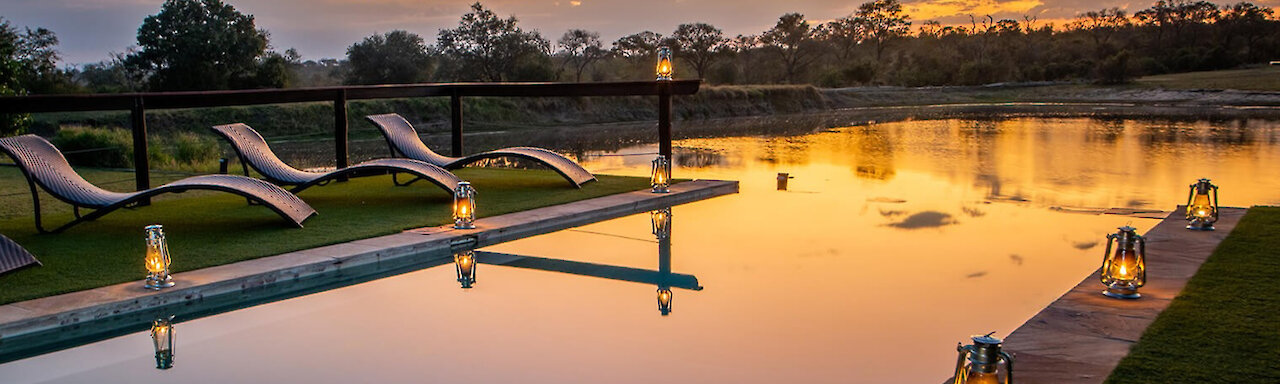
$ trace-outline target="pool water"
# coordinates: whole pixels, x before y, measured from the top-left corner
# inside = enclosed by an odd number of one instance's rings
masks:
[[[1280,123],[1267,121],[1185,122],[1027,118],[1023,119],[910,121],[840,128],[803,136],[713,138],[676,141],[675,177],[741,180],[741,193],[673,207],[670,244],[656,240],[646,213],[483,248],[473,289],[460,289],[453,266],[447,264],[347,287],[198,319],[177,319],[174,369],[155,370],[150,337],[142,332],[0,365],[2,382],[127,383],[162,380],[185,383],[270,382],[474,382],[478,383],[827,382],[939,383],[952,373],[956,343],[975,333],[1006,335],[1098,267],[1106,234],[1127,223],[1146,231],[1157,220],[1100,213],[1110,207],[1165,212],[1185,201],[1188,185],[1204,176],[1221,186],[1224,207],[1280,203],[1280,157]],[[587,168],[602,174],[646,175],[655,145],[639,145],[618,150],[590,152],[581,159]],[[659,312],[654,275],[675,286],[670,314]],[[779,172],[790,174],[786,191],[777,189]]]

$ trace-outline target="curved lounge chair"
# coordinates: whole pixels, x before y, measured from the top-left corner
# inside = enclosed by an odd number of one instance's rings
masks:
[[[10,239],[0,234],[0,274],[27,266],[33,264],[42,265],[32,254]]]
[[[437,154],[424,144],[411,124],[397,113],[365,116],[366,118],[380,129],[387,141],[393,156],[402,155],[408,158],[419,160],[449,169],[457,169],[484,159],[508,157],[514,157],[532,160],[543,164],[554,170],[576,187],[580,188],[582,184],[596,180],[592,174],[575,162],[559,154],[545,149],[532,147],[513,147],[475,154],[459,158],[449,157]]]
[[[190,190],[218,190],[239,195],[268,207],[298,227],[316,211],[297,197],[280,188],[257,179],[230,175],[205,175],[191,177],[148,190],[128,193],[111,192],[94,186],[76,173],[59,150],[46,140],[33,134],[13,137],[0,138],[0,149],[14,159],[28,180],[33,197],[36,228],[43,233],[50,232],[45,230],[42,225],[37,185],[56,198],[73,206],[76,219],[51,231],[57,233],[81,222],[93,220],[112,211],[163,193],[178,193]],[[81,207],[95,209],[91,213],[81,216],[79,211]]]
[[[428,180],[451,194],[461,179],[444,169],[425,162],[408,159],[376,159],[349,167],[328,172],[312,172],[296,169],[283,162],[269,147],[261,135],[246,124],[237,123],[212,127],[213,130],[228,140],[235,149],[247,176],[249,166],[261,174],[270,182],[281,185],[292,186],[291,192],[297,193],[312,186],[325,184],[340,177],[354,177],[363,175],[393,173],[410,173],[421,179]]]

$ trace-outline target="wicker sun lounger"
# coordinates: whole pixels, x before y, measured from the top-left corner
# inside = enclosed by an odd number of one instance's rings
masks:
[[[0,234],[0,274],[27,266],[33,264],[40,265],[40,263],[32,254],[10,239]]]
[[[247,176],[249,166],[273,183],[292,187],[291,191],[297,193],[312,186],[325,184],[337,178],[390,173],[408,173],[429,181],[443,189],[451,193],[462,180],[445,169],[425,162],[409,159],[377,159],[329,172],[313,172],[300,170],[286,164],[271,150],[262,136],[248,125],[238,123],[234,124],[214,126],[213,130],[228,140],[236,151]]]
[[[392,113],[366,116],[368,120],[378,127],[385,136],[393,156],[403,155],[408,158],[423,161],[449,169],[457,169],[484,159],[514,157],[536,161],[554,170],[576,187],[596,179],[592,174],[575,162],[559,154],[542,148],[526,147],[513,147],[475,154],[459,158],[443,156],[433,151],[422,142],[412,125],[400,115]]]
[[[283,189],[257,179],[230,175],[204,175],[187,178],[155,188],[142,191],[125,193],[112,192],[96,187],[77,174],[59,150],[46,140],[33,134],[13,137],[0,138],[0,149],[13,158],[28,180],[33,198],[36,228],[41,232],[47,232],[42,225],[37,185],[54,197],[73,206],[76,219],[51,231],[57,233],[82,222],[93,220],[112,211],[163,193],[177,193],[189,190],[216,190],[243,196],[252,202],[257,202],[269,208],[298,227],[302,226],[302,222],[316,213],[309,205]],[[95,209],[86,215],[80,215],[80,208]]]

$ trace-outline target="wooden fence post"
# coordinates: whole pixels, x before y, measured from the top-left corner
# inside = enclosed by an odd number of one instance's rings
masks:
[[[458,157],[464,156],[463,141],[463,109],[460,94],[455,90],[451,95],[451,134],[452,143],[451,148],[452,152],[451,156]]]
[[[334,116],[335,164],[338,169],[348,168],[349,164],[349,129],[347,107],[346,89],[339,90],[333,102]],[[340,177],[337,181],[346,181],[347,177]]]
[[[664,81],[660,81],[658,85],[659,87],[658,119],[659,141],[659,153],[674,163],[672,156],[671,109],[672,104],[671,99],[671,91],[669,82]]]
[[[137,96],[134,100],[133,106],[131,110],[131,118],[133,145],[133,158],[135,170],[135,176],[136,190],[141,191],[150,189],[148,144],[144,100],[142,96]],[[150,199],[139,200],[137,204],[142,206],[149,205]]]

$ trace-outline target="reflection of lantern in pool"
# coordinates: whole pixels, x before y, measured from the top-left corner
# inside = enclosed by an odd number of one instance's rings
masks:
[[[670,47],[663,46],[658,48],[658,62],[656,66],[656,70],[657,80],[672,80],[673,70],[672,57]]]
[[[1118,233],[1107,235],[1108,241],[1100,274],[1102,283],[1108,287],[1103,293],[1107,296],[1115,298],[1135,299],[1141,297],[1137,290],[1145,284],[1145,238],[1135,233],[1135,228],[1128,226],[1119,227]],[[1116,250],[1112,253],[1113,243]]]
[[[161,225],[152,225],[144,228],[146,244],[145,263],[148,274],[147,275],[145,287],[151,289],[157,290],[175,285],[171,278],[169,269],[171,261],[167,246],[167,241]]]
[[[1013,358],[1001,349],[1002,340],[988,335],[972,335],[973,345],[957,346],[959,354],[956,366],[954,384],[996,384],[1001,383],[1000,377],[999,362],[1004,361],[1005,367],[1003,383],[1008,384],[1013,383]]]
[[[464,181],[458,183],[454,191],[453,216],[455,223],[454,228],[461,229],[474,229],[475,211],[476,207],[475,198],[476,192],[469,182]]]
[[[172,322],[173,317],[158,319],[154,321],[151,330],[151,338],[152,336],[155,351],[156,365],[158,369],[168,369],[172,367],[174,356],[174,334]]]
[[[454,253],[454,258],[457,274],[457,281],[461,284],[462,288],[471,288],[476,281],[475,275],[476,269],[476,261],[474,251],[469,250],[460,252]]]
[[[1189,223],[1186,229],[1203,230],[1215,230],[1213,225],[1218,219],[1218,187],[1212,184],[1209,179],[1202,178],[1190,186],[1190,191],[1186,211],[1186,218]]]
[[[651,211],[652,229],[653,234],[659,239],[664,239],[670,237],[671,225],[671,208],[668,207],[658,210]]]
[[[653,193],[665,193],[669,192],[671,173],[671,165],[668,158],[663,155],[659,155],[652,161],[651,184]]]
[[[666,316],[670,314],[672,308],[673,292],[668,288],[662,287],[657,290],[658,308],[662,316]]]

